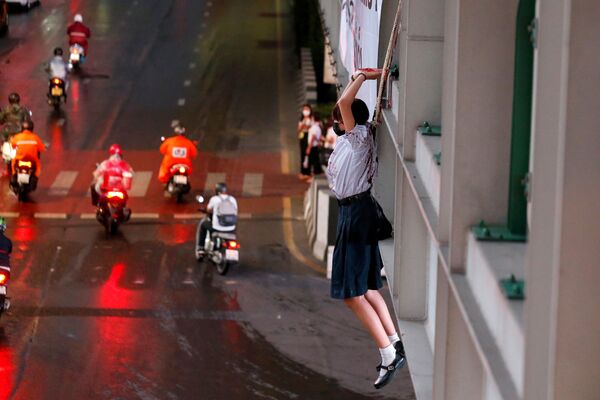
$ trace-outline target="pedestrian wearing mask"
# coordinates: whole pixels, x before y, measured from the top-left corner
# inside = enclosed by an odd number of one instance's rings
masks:
[[[311,174],[318,175],[323,173],[319,157],[319,149],[322,135],[322,131],[320,117],[317,113],[313,113],[313,123],[308,132],[307,146],[305,150],[305,155],[303,163],[303,167],[306,167],[309,175]]]
[[[305,104],[302,109],[297,128],[297,133],[299,142],[300,154],[300,170],[299,179],[306,180],[310,178],[310,173],[305,163],[306,150],[308,143],[308,132],[313,124],[313,115],[312,108],[309,104]]]
[[[333,260],[331,286],[331,297],[338,299],[343,299],[345,303],[367,329],[379,349],[382,362],[377,366],[378,374],[373,386],[378,389],[386,385],[393,378],[395,371],[405,365],[406,361],[403,347],[384,299],[378,291],[382,286],[381,271],[383,264],[379,249],[376,231],[377,225],[377,213],[371,193],[372,180],[376,172],[377,162],[375,142],[368,126],[369,111],[365,103],[355,97],[364,81],[370,79],[377,80],[381,74],[381,70],[359,70],[354,75],[339,100],[332,114],[334,121],[333,128],[338,136],[335,148],[330,158],[327,173],[331,189],[338,200],[339,214]]]

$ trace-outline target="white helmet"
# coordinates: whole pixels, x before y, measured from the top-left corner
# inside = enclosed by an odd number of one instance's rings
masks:
[[[83,22],[83,18],[81,14],[76,14],[74,17],[74,21],[77,22],[81,23]]]

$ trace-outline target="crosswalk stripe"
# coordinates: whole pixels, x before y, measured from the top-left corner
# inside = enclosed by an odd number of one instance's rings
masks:
[[[0,212],[0,216],[6,218],[17,218],[21,215],[20,214],[19,212],[12,212],[2,211],[4,212]]]
[[[159,214],[157,213],[138,213],[132,212],[131,217],[131,219],[157,219],[159,218]]]
[[[67,219],[68,217],[66,213],[46,213],[41,212],[37,213],[34,213],[34,218],[41,219]]]
[[[78,175],[79,171],[60,171],[59,173],[50,187],[49,192],[50,195],[59,196],[66,196],[69,190],[75,181]]]
[[[174,219],[199,219],[203,217],[205,215],[202,213],[189,213],[187,214],[184,213],[180,214],[175,214],[173,215]]]
[[[140,171],[134,173],[133,181],[131,190],[128,193],[130,197],[143,197],[146,193],[150,182],[152,177],[153,171]]]
[[[261,173],[245,173],[244,176],[242,194],[245,196],[249,196],[260,197],[262,194],[263,183],[263,179],[264,175]]]
[[[212,173],[212,172],[207,174],[207,176],[204,189],[205,192],[210,192],[210,193],[214,192],[215,186],[217,183],[221,182],[225,182],[226,177],[226,173]]]
[[[83,213],[80,215],[80,219],[96,219],[96,213]]]

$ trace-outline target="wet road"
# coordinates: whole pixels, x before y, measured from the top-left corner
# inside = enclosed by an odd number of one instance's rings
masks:
[[[382,393],[370,389],[378,356],[363,330],[340,304],[329,299],[322,267],[307,255],[303,224],[299,219],[304,185],[297,181],[289,150],[296,150],[293,129],[297,108],[294,64],[284,1],[187,1],[145,0],[79,1],[47,0],[29,13],[12,15],[10,38],[0,40],[0,98],[18,89],[25,105],[33,110],[37,131],[50,145],[38,189],[24,205],[7,193],[5,181],[0,182],[0,215],[10,216],[7,234],[14,240],[13,274],[9,290],[14,306],[0,321],[0,399],[315,399],[414,398],[406,370]],[[201,145],[192,182],[194,193],[206,192],[216,181],[225,180],[239,199],[241,216],[239,230],[242,258],[240,266],[222,278],[210,264],[197,264],[192,252],[197,212],[192,201],[180,205],[165,197],[155,178],[160,159],[157,149],[160,135],[168,134],[171,119],[181,118]],[[130,203],[134,217],[115,237],[107,237],[93,218],[86,191],[95,162],[102,160],[109,143],[120,142],[137,175]],[[68,103],[60,114],[52,113],[45,102],[46,76],[42,67],[55,45],[65,46],[64,27],[78,11],[94,32],[83,73],[72,77]]]

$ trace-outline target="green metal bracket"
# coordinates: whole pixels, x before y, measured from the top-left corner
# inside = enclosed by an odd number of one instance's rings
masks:
[[[437,165],[440,166],[441,164],[441,158],[442,154],[441,151],[436,153],[433,156],[433,158]]]
[[[399,68],[397,64],[395,64],[390,68],[389,75],[395,80],[397,80],[399,77]]]
[[[423,124],[418,126],[417,131],[421,134],[427,136],[441,136],[441,126],[437,125],[430,125],[430,123],[426,121]]]
[[[499,283],[503,293],[508,299],[515,300],[521,300],[525,299],[525,284],[524,280],[516,279],[515,274],[511,274],[510,278],[505,279],[501,279]]]
[[[507,222],[505,227],[481,227],[482,223],[472,229],[479,240],[492,240],[523,241],[527,240],[527,195],[531,134],[531,117],[532,103],[534,46],[532,42],[532,22],[535,18],[535,8],[536,0],[519,0],[516,24],[515,58],[512,119],[512,129],[510,155],[509,188]]]
[[[477,226],[472,227],[472,231],[477,240],[486,241],[499,241],[522,242],[526,241],[527,237],[526,235],[517,234],[508,229],[509,228],[505,226],[491,225],[487,225],[482,219]]]

